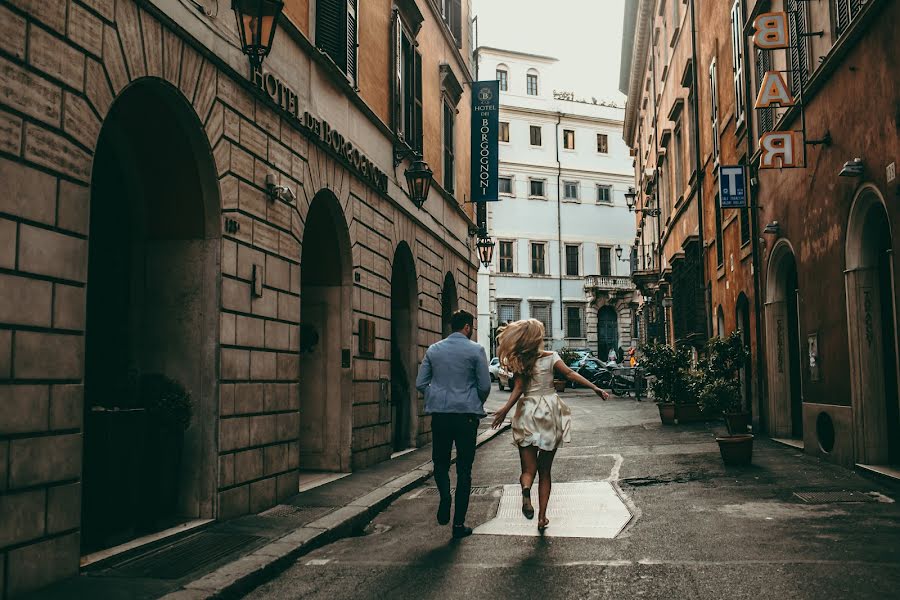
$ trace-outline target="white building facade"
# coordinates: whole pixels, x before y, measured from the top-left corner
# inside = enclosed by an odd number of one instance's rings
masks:
[[[500,202],[487,204],[488,231],[497,242],[492,265],[478,274],[479,341],[492,357],[495,353],[494,332],[501,323],[534,317],[546,324],[548,348],[587,348],[605,357],[610,348],[630,348],[633,336],[632,327],[634,309],[630,262],[635,220],[626,207],[625,194],[633,183],[631,157],[622,137],[624,109],[592,103],[561,99],[565,83],[556,80],[554,58],[486,47],[476,49],[477,79],[486,80],[496,77],[500,82]]]

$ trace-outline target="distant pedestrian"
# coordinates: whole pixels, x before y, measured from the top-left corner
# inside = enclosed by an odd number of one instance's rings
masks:
[[[608,363],[616,363],[618,362],[618,358],[617,353],[614,347],[611,347],[608,353],[607,360]]]
[[[636,367],[638,363],[636,355],[635,348],[633,348],[633,347],[629,349],[629,366],[633,368]]]
[[[499,356],[501,363],[516,374],[515,385],[508,401],[495,415],[492,427],[497,428],[503,423],[509,411],[515,406],[515,411],[511,420],[514,444],[518,447],[521,467],[520,484],[522,488],[522,512],[527,519],[535,517],[530,492],[537,475],[539,474],[539,505],[538,528],[542,533],[550,523],[546,515],[551,489],[551,469],[557,448],[564,442],[570,441],[571,411],[554,390],[554,373],[590,389],[604,400],[608,399],[608,394],[568,367],[556,352],[544,351],[544,326],[540,321],[530,319],[510,324],[500,338]]]
[[[450,322],[453,333],[445,339],[429,347],[419,371],[416,383],[417,389],[425,395],[425,413],[432,415],[432,449],[435,481],[440,495],[437,522],[445,526],[450,520],[451,501],[449,473],[452,449],[455,443],[457,455],[456,466],[457,481],[452,534],[454,539],[471,535],[473,529],[464,526],[471,489],[471,472],[475,454],[478,424],[485,415],[483,405],[489,394],[491,385],[487,360],[482,346],[471,341],[474,325],[474,315],[461,309],[453,314]]]

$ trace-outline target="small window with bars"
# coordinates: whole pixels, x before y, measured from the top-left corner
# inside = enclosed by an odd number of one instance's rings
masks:
[[[546,259],[545,261],[546,245],[542,242],[533,242],[531,245],[531,273],[538,275],[546,275]]]
[[[573,339],[583,338],[584,329],[583,324],[583,320],[584,310],[582,306],[574,305],[567,305],[565,309],[566,323],[565,322],[566,334],[566,338]]]
[[[552,317],[551,304],[547,303],[530,303],[530,309],[531,317],[539,321],[544,325],[545,333],[545,338],[549,338],[553,336],[552,327]]]
[[[502,273],[514,273],[514,243],[511,241],[499,241],[499,271]]]
[[[505,323],[507,324],[521,320],[521,315],[520,302],[503,301],[498,303],[498,319],[501,324]]]

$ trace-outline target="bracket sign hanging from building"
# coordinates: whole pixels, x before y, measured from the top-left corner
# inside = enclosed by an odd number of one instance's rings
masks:
[[[471,154],[471,188],[472,202],[478,203],[499,200],[498,188],[499,182],[499,81],[480,81],[472,83],[471,139],[472,143]]]

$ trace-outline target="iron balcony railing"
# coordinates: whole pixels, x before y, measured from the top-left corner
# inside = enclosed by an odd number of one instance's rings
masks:
[[[614,276],[590,275],[585,277],[585,284],[584,286],[586,290],[596,289],[605,290],[627,290],[634,289],[634,284],[630,276]]]

